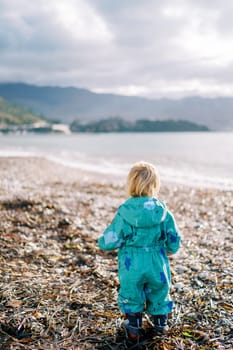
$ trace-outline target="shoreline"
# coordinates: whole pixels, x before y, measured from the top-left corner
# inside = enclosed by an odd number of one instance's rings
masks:
[[[91,174],[96,173],[97,177],[109,178],[114,177],[125,178],[133,162],[143,159],[156,165],[158,169],[164,184],[168,183],[199,188],[214,188],[222,190],[233,190],[232,167],[232,138],[228,135],[216,135],[215,133],[209,137],[196,136],[192,134],[184,133],[178,137],[176,133],[164,134],[159,133],[155,136],[139,133],[132,138],[128,135],[124,134],[77,135],[49,136],[42,135],[38,136],[21,135],[9,137],[2,137],[0,142],[1,146],[0,156],[18,156],[43,157],[56,162],[56,163]],[[128,147],[128,140],[132,146]],[[144,139],[149,137],[146,143]]]
[[[47,157],[44,155],[30,155],[25,154],[21,155],[5,155],[7,156],[0,155],[0,170],[1,168],[1,164],[7,162],[13,165],[14,162],[19,163],[24,163],[33,169],[30,170],[34,171],[37,163],[44,181],[49,180],[52,174],[60,180],[64,181],[65,179],[63,175],[64,173],[69,181],[82,181],[86,182],[90,181],[93,182],[100,181],[101,183],[122,185],[123,186],[126,180],[127,173],[126,169],[124,172],[115,174],[112,172],[98,171],[98,167],[94,166],[91,168],[83,162],[75,164],[67,163],[55,158]],[[192,183],[187,182],[187,178],[184,182],[184,176],[175,181],[165,178],[165,180],[162,172],[161,177],[161,184],[165,187],[175,187],[187,189],[192,189],[192,188],[203,191],[208,191],[233,192],[233,188],[232,185],[226,184],[216,185],[217,180],[209,177],[204,177],[197,182],[194,177]],[[223,184],[224,179],[219,179],[220,180]],[[0,173],[0,181],[1,179],[1,171]],[[46,168],[48,168],[48,173],[46,169]]]
[[[26,342],[28,350],[53,348],[74,349],[93,349],[117,346],[116,331],[122,335],[119,323],[122,317],[117,307],[117,261],[115,252],[105,253],[98,249],[96,240],[113,218],[117,208],[126,198],[124,181],[119,181],[76,169],[70,169],[42,158],[34,158],[0,157],[0,286],[1,306],[0,325],[1,345],[6,348],[18,349],[19,337]],[[162,183],[159,196],[173,213],[182,236],[182,246],[179,252],[170,258],[172,275],[172,283],[171,294],[176,306],[169,318],[170,332],[163,340],[163,345],[170,349],[181,347],[199,349],[200,339],[206,348],[223,349],[231,349],[232,332],[231,321],[233,307],[231,299],[233,280],[231,252],[233,248],[232,234],[233,222],[233,192],[214,189],[203,189]],[[162,346],[159,339],[150,341],[151,349]],[[144,323],[148,326],[145,318]]]

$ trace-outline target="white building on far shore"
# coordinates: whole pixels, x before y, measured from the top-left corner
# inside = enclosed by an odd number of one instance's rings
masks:
[[[60,132],[69,135],[67,134],[71,134],[71,132],[69,126],[65,124],[53,124],[52,127],[52,131],[56,132]]]

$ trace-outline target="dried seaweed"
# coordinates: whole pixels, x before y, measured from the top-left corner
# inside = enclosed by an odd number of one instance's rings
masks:
[[[117,304],[117,290],[119,285],[117,277],[117,261],[115,252],[102,252],[97,248],[96,239],[111,220],[114,212],[124,198],[124,187],[118,184],[104,183],[90,181],[50,180],[43,178],[43,186],[37,184],[24,185],[24,189],[16,195],[12,192],[4,193],[0,202],[0,276],[0,349],[60,349],[160,349],[164,350],[181,349],[232,349],[233,337],[233,308],[232,291],[233,287],[232,254],[233,203],[231,191],[203,190],[175,187],[164,187],[160,196],[166,199],[175,215],[183,236],[182,250],[171,259],[173,283],[171,293],[176,306],[169,318],[170,331],[162,337],[153,335],[150,318],[145,316],[143,322],[145,332],[138,344],[133,344],[128,340],[122,327],[123,316],[119,312]]]

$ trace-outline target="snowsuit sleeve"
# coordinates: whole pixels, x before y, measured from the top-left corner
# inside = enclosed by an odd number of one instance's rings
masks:
[[[173,254],[177,252],[180,247],[181,237],[177,228],[175,220],[172,214],[168,211],[166,217],[164,221],[163,228],[165,232],[166,236],[167,240],[166,238],[165,248],[169,254],[170,253]]]
[[[111,224],[107,227],[103,233],[103,234],[98,240],[98,245],[100,249],[105,250],[112,250],[120,248],[123,242],[123,225],[124,223],[122,218],[119,213],[117,213],[114,218]]]

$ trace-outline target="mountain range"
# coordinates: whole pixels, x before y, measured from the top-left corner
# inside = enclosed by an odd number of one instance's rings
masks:
[[[21,83],[0,83],[0,96],[15,104],[28,108],[52,121],[58,121],[69,124],[76,120],[84,122],[99,120],[104,118],[119,117],[130,121],[134,121],[139,119],[164,120],[184,120],[199,124],[204,125],[213,130],[233,130],[233,98],[229,97],[208,98],[200,97],[188,97],[174,100],[165,98],[157,99],[150,99],[141,97],[125,96],[113,94],[94,93],[86,89],[70,87],[61,87],[39,86]]]

